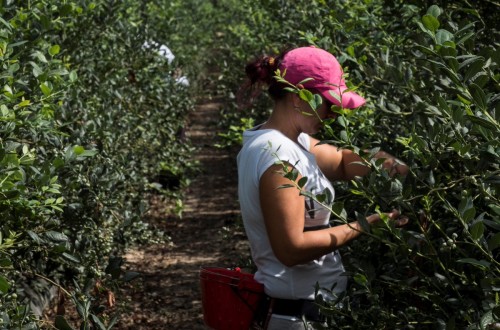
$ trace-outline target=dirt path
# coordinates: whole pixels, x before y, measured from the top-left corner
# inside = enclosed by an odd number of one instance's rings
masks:
[[[209,101],[199,105],[190,117],[186,135],[199,150],[195,157],[200,163],[201,173],[195,177],[186,193],[185,208],[182,220],[162,215],[162,203],[156,203],[155,216],[152,220],[158,228],[164,230],[171,238],[171,244],[153,245],[127,251],[125,268],[140,272],[142,276],[127,286],[123,292],[125,299],[124,303],[129,309],[126,315],[122,315],[120,323],[115,328],[120,329],[204,329],[199,286],[199,270],[202,265],[207,265],[227,267],[237,266],[241,256],[248,255],[248,248],[244,234],[236,224],[239,217],[237,194],[235,152],[213,148],[217,135],[216,128],[221,104],[216,101]]]

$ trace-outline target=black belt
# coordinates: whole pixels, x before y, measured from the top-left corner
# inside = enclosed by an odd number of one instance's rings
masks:
[[[285,299],[281,299],[275,298],[272,306],[272,313],[274,314],[297,317],[297,318],[302,319],[303,315],[308,321],[319,322],[324,322],[325,320],[324,316],[320,314],[320,310],[318,305],[314,301],[302,299],[296,300]]]
[[[324,229],[329,228],[330,228],[330,225],[328,224],[324,225],[319,225],[315,226],[305,227],[303,231],[305,232],[310,231],[315,231]]]

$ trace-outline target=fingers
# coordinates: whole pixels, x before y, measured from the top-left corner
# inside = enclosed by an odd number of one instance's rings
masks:
[[[407,176],[409,172],[409,167],[403,162],[396,158],[394,158],[389,168],[388,167],[389,173],[391,177],[397,174],[401,175],[402,176]]]
[[[405,164],[401,162],[398,159],[397,164],[395,167],[396,173],[402,176],[407,176],[407,175],[409,171],[409,167]]]
[[[394,223],[397,228],[402,227],[409,223],[409,219],[407,216],[401,215],[400,211],[395,209],[393,209],[392,212],[388,213],[389,216],[391,220],[394,220]]]
[[[369,224],[374,224],[380,221],[380,215],[378,214],[373,214],[369,216],[366,219]]]
[[[409,218],[405,216],[400,216],[399,218],[395,220],[395,225],[397,228],[402,227],[408,224],[409,222]]]
[[[389,213],[386,214],[390,217],[389,218],[393,219],[393,220],[398,218],[400,215],[400,211],[396,209],[394,209]]]
[[[399,228],[404,226],[408,224],[410,219],[406,216],[402,215],[400,211],[394,208],[391,212],[385,213],[389,218],[391,220],[394,222],[395,227]],[[369,223],[371,224],[375,224],[379,222],[381,218],[379,214],[372,214],[366,218]]]

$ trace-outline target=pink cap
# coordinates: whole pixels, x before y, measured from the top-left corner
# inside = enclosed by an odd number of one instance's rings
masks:
[[[303,84],[306,89],[311,88],[315,90],[323,96],[327,100],[336,105],[351,109],[359,107],[365,104],[365,99],[359,95],[353,92],[344,92],[347,88],[343,76],[343,71],[337,60],[333,55],[326,51],[311,45],[310,47],[302,47],[294,49],[286,53],[279,67],[282,73],[286,68],[286,74],[284,78],[289,82],[295,85],[307,78],[313,79]],[[331,90],[342,98],[342,105],[339,100],[330,94]]]

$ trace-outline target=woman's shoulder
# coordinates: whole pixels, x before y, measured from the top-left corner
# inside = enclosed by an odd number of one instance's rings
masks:
[[[258,130],[248,130],[244,132],[243,136],[243,140],[244,144],[249,142],[253,144],[277,145],[293,143],[293,142],[280,132],[276,130],[270,129],[262,129]]]
[[[269,151],[273,153],[302,153],[300,146],[277,130],[272,130],[269,129],[265,130],[260,130],[256,132],[250,132],[252,133],[244,138],[244,144],[248,144],[252,148],[257,148]]]

